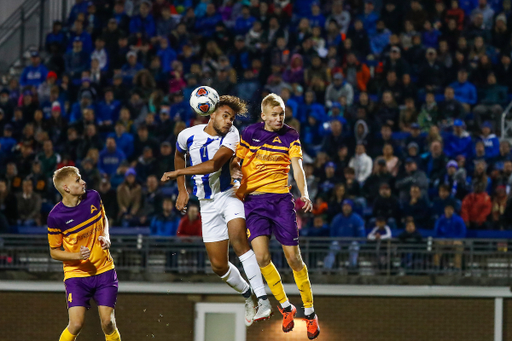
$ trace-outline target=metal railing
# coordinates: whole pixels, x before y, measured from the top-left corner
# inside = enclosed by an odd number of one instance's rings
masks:
[[[507,141],[512,142],[512,117],[510,114],[510,112],[512,108],[512,100],[507,107],[504,110],[501,116],[501,138],[504,139],[509,140]]]
[[[326,274],[343,274],[365,276],[438,275],[461,275],[466,277],[503,278],[512,279],[512,264],[511,253],[507,251],[511,246],[507,240],[464,240],[458,241],[427,239],[417,244],[401,244],[396,239],[374,242],[364,239],[302,238],[301,243],[302,255],[311,273]],[[140,236],[111,236],[112,242],[111,253],[117,269],[133,272],[191,274],[200,274],[211,273],[210,265],[202,240],[197,238],[159,238]],[[62,272],[62,263],[50,258],[46,236],[38,235],[1,235],[0,240],[0,270],[22,270],[32,272]],[[290,271],[280,245],[272,239],[271,244],[272,261],[281,272],[286,273]],[[229,256],[231,262],[238,265],[238,260],[231,249]]]

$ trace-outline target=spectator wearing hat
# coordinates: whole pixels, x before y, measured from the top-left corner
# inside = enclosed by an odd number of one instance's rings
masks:
[[[358,181],[360,185],[363,185],[367,178],[371,175],[373,167],[373,162],[371,158],[366,154],[366,147],[362,144],[358,144],[356,147],[356,151],[354,156],[349,163],[349,167],[354,168],[355,172],[356,181]]]
[[[466,112],[470,112],[470,107],[475,105],[478,99],[476,87],[468,81],[468,74],[465,68],[461,68],[457,74],[457,81],[450,84],[450,87],[454,89],[455,99],[461,102]]]
[[[108,137],[106,141],[106,146],[104,150],[100,152],[99,157],[98,164],[98,168],[102,174],[102,176],[107,175],[111,176],[115,174],[119,166],[126,158],[125,154],[117,147],[115,137]]]
[[[444,136],[444,151],[447,156],[451,158],[454,158],[460,155],[464,156],[467,160],[472,154],[472,149],[473,143],[471,137],[467,131],[465,130],[463,121],[459,119],[456,119],[453,124],[453,133],[449,133]]]
[[[485,229],[488,216],[491,214],[492,208],[492,202],[490,196],[485,192],[486,186],[486,182],[478,181],[473,184],[473,192],[467,195],[462,202],[461,212],[461,216],[468,228],[473,229]]]
[[[459,168],[458,163],[454,160],[452,160],[447,163],[446,167],[446,171],[444,175],[440,178],[434,181],[434,188],[441,184],[448,186],[449,190],[451,196],[458,200],[462,200],[468,192],[468,189],[466,183],[466,178],[464,170],[459,172]]]
[[[437,240],[436,245],[438,250],[445,249],[447,246],[456,251],[454,258],[454,266],[457,270],[461,271],[463,246],[461,239],[466,238],[466,224],[460,216],[456,214],[453,206],[447,205],[444,210],[445,213],[436,221],[434,232],[435,239],[436,238],[445,240]],[[439,267],[442,255],[442,252],[437,252],[434,256],[433,262],[436,267]]]
[[[136,180],[136,172],[133,168],[129,168],[125,174],[125,180],[117,188],[117,199],[119,208],[118,218],[122,226],[130,226],[137,215],[141,207],[142,191],[141,185]]]
[[[405,201],[409,198],[411,186],[415,185],[419,187],[423,196],[425,195],[428,187],[428,179],[424,171],[418,169],[416,161],[411,158],[405,159],[405,175],[401,179],[396,181],[396,187],[399,192],[399,197],[401,201]]]
[[[417,148],[418,155],[423,153],[425,150],[425,137],[421,132],[420,125],[417,123],[412,123],[410,126],[410,135],[407,136],[405,140],[405,144],[407,147],[408,150],[411,143],[415,143]]]
[[[453,188],[446,184],[441,184],[438,188],[438,197],[435,198],[432,203],[432,207],[431,211],[433,215],[433,219],[437,220],[440,217],[444,214],[444,210],[447,205],[450,205],[456,209],[460,209],[460,201],[457,201],[452,192]]]
[[[353,212],[354,203],[351,200],[347,199],[343,201],[342,208],[342,212],[336,215],[330,225],[330,236],[333,237],[362,238],[366,238],[366,233],[364,227],[364,221],[358,214]],[[336,255],[341,249],[341,247],[344,245],[334,241],[330,248],[331,251],[324,261],[324,267],[330,270],[334,266]],[[349,263],[351,268],[357,267],[357,262],[359,246],[357,242],[353,241],[349,247],[350,259]]]
[[[80,20],[76,20],[70,30],[68,41],[69,42],[67,50],[69,51],[74,48],[74,42],[78,38],[82,43],[82,49],[86,52],[89,57],[93,50],[93,42],[90,34],[84,30],[84,23]]]
[[[375,226],[368,235],[368,239],[374,241],[374,240],[378,241],[382,240],[391,239],[392,235],[390,227],[386,224],[386,220],[384,216],[380,216],[376,218]]]
[[[493,160],[500,155],[500,142],[496,135],[491,133],[492,131],[492,125],[490,121],[485,121],[481,126],[482,135],[476,140],[482,142],[485,148],[485,158],[488,160]]]
[[[45,81],[48,73],[48,71],[45,65],[41,63],[41,60],[38,51],[31,51],[30,54],[31,65],[25,67],[22,72],[19,82],[21,87],[34,87],[37,89],[38,86]]]
[[[508,91],[507,87],[502,85],[497,84],[496,74],[490,72],[487,76],[487,86],[483,89],[480,92],[478,105],[476,105],[473,111],[476,117],[475,118],[477,125],[481,124],[485,117],[492,117],[493,125],[498,126],[501,124],[501,116],[503,109],[508,103],[507,91]]]
[[[46,76],[46,80],[39,85],[37,89],[38,99],[39,103],[42,103],[49,100],[50,98],[50,92],[52,88],[56,83],[57,79],[57,74],[53,71],[49,71]]]
[[[93,101],[93,97],[91,91],[84,91],[81,96],[79,100],[79,102],[74,103],[71,109],[71,111],[69,115],[69,124],[74,123],[79,121],[82,119],[83,111],[88,108],[94,108]],[[53,105],[52,108],[53,110]]]
[[[334,102],[339,102],[340,97],[346,97],[346,102],[348,106],[352,105],[354,96],[354,90],[351,84],[346,81],[342,73],[335,73],[333,77],[333,82],[326,88],[325,97],[325,102],[328,107]]]
[[[71,78],[75,79],[79,79],[81,76],[83,71],[87,70],[90,64],[90,57],[88,53],[83,49],[83,43],[80,37],[75,37],[72,43],[72,50],[68,51],[64,57],[65,61],[65,68],[66,72]]]
[[[362,190],[365,198],[371,201],[374,199],[376,193],[378,193],[380,186],[384,183],[389,185],[394,182],[394,178],[389,171],[386,162],[383,158],[377,158],[374,167],[372,174],[365,182]]]
[[[401,49],[397,46],[391,47],[389,57],[385,60],[384,64],[383,69],[384,74],[386,75],[391,71],[395,71],[397,78],[402,79],[403,75],[410,73],[410,67],[406,60],[401,56]]]

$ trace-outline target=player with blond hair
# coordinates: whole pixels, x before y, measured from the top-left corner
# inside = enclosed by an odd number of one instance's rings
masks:
[[[79,171],[76,167],[69,166],[56,170],[53,177],[54,186],[62,196],[62,201],[55,205],[48,217],[48,236],[51,258],[63,262],[65,288],[69,319],[69,323],[66,329],[61,334],[59,341],[72,341],[76,339],[84,323],[86,310],[90,308],[90,301],[91,297],[97,304],[102,327],[106,341],[121,341],[120,335],[117,329],[114,312],[118,290],[118,282],[112,258],[109,251],[110,244],[109,231],[109,225],[99,193],[93,190],[86,190],[86,183],[81,178]]]
[[[275,297],[282,306],[278,308],[283,315],[282,331],[287,332],[293,330],[296,308],[288,301],[279,273],[271,260],[269,249],[269,243],[272,233],[281,244],[288,263],[291,268],[305,308],[308,339],[315,339],[321,333],[313,306],[313,296],[307,268],[302,259],[299,247],[299,236],[293,198],[288,185],[288,173],[292,164],[294,177],[301,194],[305,212],[312,211],[312,204],[308,192],[305,174],[302,164],[302,152],[298,131],[284,124],[285,106],[281,97],[275,94],[270,94],[263,99],[261,106],[261,117],[263,121],[249,126],[243,131],[240,143],[236,151],[236,157],[232,163],[234,177],[241,177],[241,185],[236,195],[244,198],[244,204],[248,236],[258,261],[262,273]]]
[[[235,195],[236,191],[231,180],[230,163],[239,142],[239,133],[233,123],[237,115],[247,112],[246,103],[237,97],[225,95],[220,97],[215,110],[211,115],[208,124],[197,125],[186,129],[178,134],[175,155],[175,171],[165,173],[160,180],[165,181],[177,179],[179,191],[176,206],[179,211],[185,211],[190,196],[185,186],[185,175],[193,175],[194,185],[194,194],[199,198],[202,221],[202,236],[211,264],[212,270],[225,282],[245,298],[245,322],[248,327],[255,321],[268,319],[272,313],[271,306],[267,298],[261,273],[254,253],[250,248],[246,235],[244,205]],[[244,280],[236,266],[229,262],[228,255],[229,241],[240,261],[249,280],[250,285]],[[251,287],[258,300],[257,312],[252,298]],[[186,168],[186,158],[188,154],[191,166]]]

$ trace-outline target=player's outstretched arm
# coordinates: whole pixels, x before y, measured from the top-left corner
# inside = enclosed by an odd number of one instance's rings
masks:
[[[244,160],[235,155],[232,160],[230,166],[230,173],[233,180],[237,180],[239,181],[242,179],[241,162]]]
[[[163,182],[172,180],[177,178],[181,176],[190,175],[203,175],[215,172],[221,169],[223,165],[229,161],[233,155],[233,150],[225,146],[221,146],[212,159],[190,167],[184,167],[179,169],[175,167],[176,170],[171,172],[166,172],[161,179]]]
[[[313,207],[312,203],[309,197],[305,172],[302,165],[302,159],[298,157],[292,157],[291,160],[294,178],[301,194],[301,200],[305,203],[303,208],[306,213],[312,211]]]
[[[189,195],[187,189],[186,190],[185,177],[183,176],[177,176],[177,182],[179,193],[176,202],[176,207],[180,212],[185,213],[189,199]],[[184,169],[186,166],[186,162],[185,158],[186,154],[176,150],[175,155],[175,170]],[[165,173],[161,180],[164,181]]]
[[[89,248],[86,247],[82,245],[79,252],[71,252],[65,251],[60,248],[50,248],[50,254],[53,259],[60,261],[69,261],[86,260],[90,257],[90,252]]]

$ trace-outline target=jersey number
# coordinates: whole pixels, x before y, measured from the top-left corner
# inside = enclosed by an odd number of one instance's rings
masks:
[[[68,302],[72,302],[72,293],[69,293],[68,298]]]
[[[204,146],[200,148],[200,153],[202,154],[202,158],[203,160],[207,157],[206,152],[207,154],[207,146]]]

